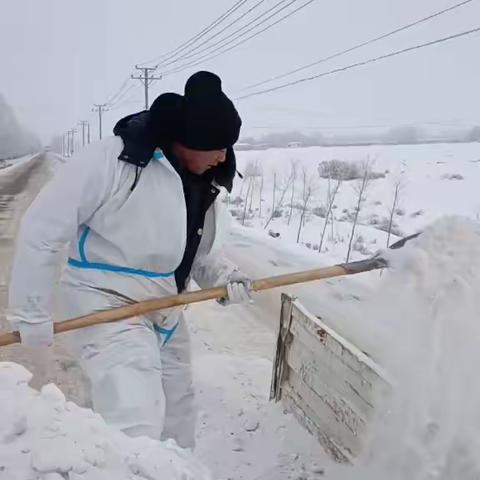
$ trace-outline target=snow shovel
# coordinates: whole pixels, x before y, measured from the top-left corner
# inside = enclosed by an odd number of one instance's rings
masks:
[[[145,301],[92,314],[57,323],[54,326],[54,333],[61,333],[105,323],[109,323],[145,314],[151,312],[173,307],[196,303],[208,300],[219,299],[227,296],[227,290],[225,286],[201,290]],[[305,271],[270,277],[253,281],[252,290],[257,292],[278,287],[356,274],[389,267],[388,261],[379,254],[368,259]],[[21,342],[17,331],[0,335],[0,347]],[[402,239],[388,248],[395,249],[403,247],[406,242],[418,236],[418,233]]]

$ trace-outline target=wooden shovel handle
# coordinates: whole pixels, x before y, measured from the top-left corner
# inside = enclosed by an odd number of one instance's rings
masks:
[[[54,324],[54,333],[61,333],[105,323],[109,323],[168,308],[196,303],[203,301],[222,298],[227,296],[227,290],[225,286],[201,290],[145,301],[92,314]],[[254,291],[261,291],[278,287],[347,275],[359,273],[386,267],[385,261],[378,256],[367,260],[283,275],[261,279],[254,281],[252,287]],[[0,347],[20,342],[20,337],[17,331],[0,335]]]

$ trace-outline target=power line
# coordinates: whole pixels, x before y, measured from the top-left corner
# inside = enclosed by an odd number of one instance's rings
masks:
[[[258,91],[235,98],[235,100],[241,100],[267,93],[273,92],[285,88],[334,74],[363,66],[412,51],[449,41],[462,37],[476,33],[480,31],[480,27],[476,27],[476,28],[431,41],[409,47],[376,57],[325,72],[308,77],[303,78],[280,85],[271,88]]]
[[[299,0],[290,0],[286,5],[280,6],[288,0],[280,0],[280,1],[264,12],[249,22],[225,37],[189,57],[185,57],[185,59],[193,57],[198,57],[189,63],[174,68],[184,69],[202,62],[206,58],[218,51],[231,44],[241,37],[243,37],[257,28],[264,24],[290,6]],[[259,22],[256,25],[250,26],[269,13],[277,9],[277,10]],[[199,57],[197,56],[204,52],[213,49],[215,50]],[[176,73],[172,70],[165,72],[168,73]],[[248,29],[242,32],[244,33],[238,33],[246,28]],[[296,13],[295,9],[291,14]],[[290,16],[289,14],[282,18]],[[282,7],[279,10],[278,7]],[[243,42],[239,42],[240,45]]]
[[[242,45],[251,39],[256,37],[266,31],[275,26],[309,5],[316,0],[310,0],[301,5],[284,16],[255,33],[227,48],[217,53],[213,52],[213,55],[208,54],[200,58],[193,62],[186,64],[174,69],[162,72],[163,75],[168,75],[180,72],[188,68],[202,63],[205,61],[209,61],[229,51]],[[253,30],[267,21],[269,19],[266,19],[260,23],[229,42],[228,44],[240,37],[243,36]],[[296,0],[292,0],[287,6],[288,6]],[[223,45],[222,48],[227,45]]]
[[[450,7],[434,13],[428,16],[422,18],[404,26],[395,29],[389,32],[355,45],[344,50],[339,51],[311,63],[287,72],[267,79],[263,81],[250,85],[242,89],[242,91],[250,89],[281,79],[299,72],[328,61],[339,57],[368,45],[372,44],[396,34],[428,21],[446,13],[450,12],[465,5],[470,3],[475,0],[465,0]]]
[[[122,99],[118,101],[108,109],[111,111],[117,110],[123,108],[128,105],[140,104],[142,103],[136,96],[137,91],[139,86],[137,83],[136,85],[132,85],[132,88],[136,87],[135,91],[134,91],[129,95],[124,95]]]
[[[131,78],[130,76],[129,76],[125,78],[120,87],[114,94],[109,97],[106,103],[110,105],[111,104],[113,104],[126,88]]]
[[[242,6],[249,0],[239,0],[231,7],[206,27],[198,33],[185,42],[180,45],[174,49],[162,55],[156,57],[147,61],[141,62],[140,65],[150,64],[156,62],[165,57],[169,57],[163,60],[165,61],[168,60],[191,45],[197,40],[203,37],[221,23],[232,14]]]
[[[131,84],[128,89],[127,89],[123,92],[121,96],[118,97],[115,101],[115,102],[109,104],[109,108],[112,109],[118,105],[118,104],[123,102],[127,97],[127,96],[132,97],[132,94],[131,95],[132,90],[136,90],[132,93],[137,93],[136,91],[138,91],[141,85],[137,84]]]
[[[193,53],[201,47],[206,44],[237,23],[254,10],[264,3],[265,0],[260,0],[240,16],[219,31],[191,49],[187,51],[179,57],[167,63],[160,63],[159,66],[164,67],[198,55],[222,43],[243,30],[275,9],[288,0],[281,0],[277,3],[238,29],[232,32],[225,37],[214,43],[195,53]],[[283,8],[287,8],[292,3],[296,2],[298,0],[293,0],[286,6]]]

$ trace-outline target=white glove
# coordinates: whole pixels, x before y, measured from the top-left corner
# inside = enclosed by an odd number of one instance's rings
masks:
[[[238,271],[234,271],[229,276],[227,280],[227,286],[228,298],[223,298],[219,300],[219,303],[224,306],[235,304],[249,303],[253,303],[253,300],[251,296],[252,288],[252,280],[246,275]]]
[[[48,321],[37,323],[31,323],[22,321],[18,323],[18,328],[20,335],[22,345],[29,347],[47,347],[52,345],[54,337],[53,323],[52,321]]]

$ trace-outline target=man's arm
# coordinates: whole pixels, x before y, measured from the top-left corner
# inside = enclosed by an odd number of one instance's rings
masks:
[[[223,210],[223,206],[217,201],[213,208],[208,211],[205,220],[203,238],[192,267],[192,276],[195,281],[202,289],[216,286],[227,285],[227,289],[229,293],[228,299],[223,299],[222,304],[225,305],[232,303],[243,303],[251,300],[250,294],[251,290],[251,281],[247,275],[243,274],[235,263],[226,258],[223,249],[223,241],[228,238],[229,230],[229,220],[224,216],[229,214]]]
[[[61,166],[52,179],[43,189],[31,205],[23,217],[17,238],[9,291],[9,305],[7,317],[14,327],[19,329],[22,337],[22,343],[33,344],[47,344],[53,341],[53,297],[56,280],[59,256],[64,246],[76,236],[78,226],[87,221],[107,196],[113,176],[109,170],[108,158],[101,144],[92,144]]]

